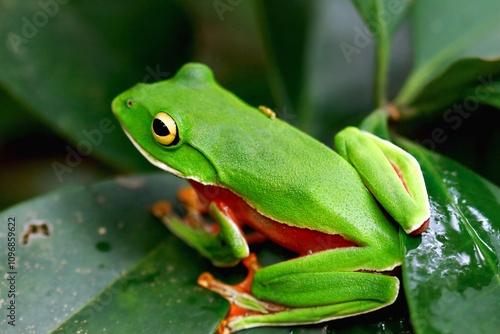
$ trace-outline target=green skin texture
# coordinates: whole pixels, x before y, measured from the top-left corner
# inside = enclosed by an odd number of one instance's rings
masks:
[[[181,177],[229,189],[262,214],[284,224],[339,235],[362,246],[329,250],[275,264],[257,271],[253,279],[252,292],[256,298],[287,306],[290,310],[277,313],[242,317],[230,320],[232,331],[255,326],[319,322],[367,312],[389,305],[396,299],[399,289],[399,280],[395,277],[358,271],[389,271],[402,264],[404,256],[401,252],[398,227],[386,217],[367,187],[368,186],[388,212],[409,232],[419,227],[428,215],[427,195],[419,167],[411,156],[386,142],[353,128],[348,128],[337,135],[334,141],[340,154],[283,121],[271,118],[256,108],[249,106],[217,84],[210,69],[204,65],[191,63],[184,66],[172,79],[152,84],[139,84],[118,96],[113,102],[113,111],[134,144],[152,163]],[[232,264],[240,258],[248,255],[248,246],[241,235],[230,233],[221,237],[235,240],[236,249],[218,253],[202,245],[205,234],[194,233],[184,224],[172,218],[167,223],[170,229],[218,265]],[[159,144],[152,134],[151,125],[154,118],[161,110],[175,119],[180,139],[179,144],[169,147]],[[412,195],[410,197],[386,158],[391,156],[397,161]],[[230,217],[220,217],[219,224],[231,226]],[[374,168],[369,159],[380,162]],[[239,253],[233,258],[229,254]]]

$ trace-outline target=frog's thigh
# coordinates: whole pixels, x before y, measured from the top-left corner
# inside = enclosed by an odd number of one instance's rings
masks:
[[[297,273],[272,277],[265,275],[264,281],[259,277],[258,273],[273,266],[260,270],[255,276],[252,287],[252,293],[258,298],[286,306],[292,309],[273,314],[249,316],[233,320],[235,326],[246,326],[253,327],[259,324],[268,324],[272,325],[298,323],[312,323],[345,317],[368,312],[384,307],[393,303],[397,297],[399,289],[399,281],[397,277],[361,272],[331,272]]]
[[[252,292],[257,298],[290,307],[310,307],[351,302],[368,301],[377,303],[381,306],[392,303],[398,294],[399,286],[399,281],[396,277],[362,272],[319,272],[315,273],[297,273],[286,275],[282,275],[262,281],[256,273],[252,286]]]

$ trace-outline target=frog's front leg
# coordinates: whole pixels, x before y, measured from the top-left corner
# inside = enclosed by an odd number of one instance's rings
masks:
[[[245,236],[235,220],[230,208],[222,202],[210,202],[202,203],[198,198],[196,193],[193,188],[186,188],[178,192],[178,198],[185,208],[187,214],[183,219],[172,213],[170,207],[164,202],[160,202],[154,205],[152,209],[153,214],[159,218],[169,229],[173,233],[192,247],[199,251],[202,255],[211,260],[214,265],[224,267],[236,265],[240,260],[246,258],[249,254],[249,249]],[[207,212],[215,220],[216,224],[211,223],[205,220],[204,216]]]
[[[198,283],[226,297],[231,303],[230,315],[220,324],[219,333],[231,333],[242,329],[261,326],[314,323],[351,316],[372,311],[393,304],[398,294],[400,281],[396,277],[384,275],[400,264],[399,251],[395,245],[393,249],[382,250],[377,247],[351,247],[334,249],[287,261],[258,270],[254,269],[246,263],[250,273],[244,283],[234,287],[226,285],[207,274],[201,275]],[[244,288],[251,285],[251,291]]]
[[[368,189],[392,217],[402,226],[406,233],[419,234],[426,230],[429,221],[430,207],[426,189],[420,166],[413,156],[391,143],[369,133],[353,127],[348,127],[335,135],[335,146],[341,156],[349,162],[356,170]]]

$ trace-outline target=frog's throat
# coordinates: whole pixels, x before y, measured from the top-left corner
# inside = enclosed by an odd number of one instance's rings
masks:
[[[136,148],[150,163],[159,168],[175,175],[181,177],[186,178],[179,171],[166,164],[165,163],[158,160],[153,157],[136,142],[132,136],[128,133],[126,129],[122,126],[123,130],[127,136]]]

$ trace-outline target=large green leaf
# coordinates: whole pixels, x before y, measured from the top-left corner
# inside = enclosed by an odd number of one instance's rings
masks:
[[[110,332],[137,333],[149,328],[151,333],[170,332],[165,328],[178,328],[173,333],[183,332],[182,328],[193,329],[202,322],[207,329],[206,333],[211,333],[227,311],[228,302],[196,286],[196,278],[204,270],[208,270],[208,263],[193,251],[170,234],[149,212],[150,205],[161,199],[174,200],[176,188],[187,183],[179,179],[163,173],[131,178],[119,178],[93,186],[74,188],[53,193],[14,207],[0,214],[1,226],[1,253],[6,254],[7,223],[10,218],[16,220],[16,291],[17,318],[16,327],[9,327],[2,318],[1,329],[10,328],[9,332],[26,333],[33,331],[46,333],[56,329],[76,334],[78,328],[86,328],[91,332],[100,332],[106,329]],[[26,245],[21,245],[24,239],[21,235],[30,225],[48,226],[50,237],[34,239]],[[7,280],[2,280],[0,284],[1,291],[7,291]],[[0,266],[0,272],[10,271],[3,260]],[[4,298],[1,303],[9,303]]]
[[[431,206],[431,217],[429,229],[419,238],[406,237],[407,254],[403,270],[404,285],[409,307],[413,327],[419,333],[494,333],[500,328],[500,262],[500,189],[471,171],[453,161],[425,149],[407,140],[399,139],[395,141],[413,155],[421,165],[428,190]]]
[[[0,88],[0,99],[1,103],[0,122],[2,128],[0,132],[0,147],[1,147],[10,140],[14,138],[17,138],[33,130],[33,128],[37,128],[37,122],[33,122],[31,118],[26,115],[22,107],[2,90]]]
[[[86,155],[90,152],[100,158],[121,169],[129,170],[151,168],[126,139],[110,110],[110,104],[113,97],[137,82],[152,82],[165,78],[176,70],[185,61],[189,45],[189,27],[184,12],[172,1],[132,2],[124,3],[120,1],[90,2],[46,1],[29,0],[25,1],[0,1],[0,36],[6,47],[0,48],[0,84],[25,106],[70,141]]]
[[[366,1],[358,0],[352,0],[368,27],[374,35],[378,42],[382,42],[382,44],[390,43],[392,38],[394,35],[398,26],[404,17],[411,3],[404,0],[370,0]]]
[[[412,112],[411,107],[415,104],[425,104],[424,108],[435,110],[439,108],[444,100],[464,99],[468,96],[463,94],[465,89],[482,85],[479,75],[494,74],[500,72],[499,63],[484,64],[484,62],[498,59],[500,55],[500,36],[497,32],[500,28],[500,21],[497,16],[500,9],[500,2],[493,0],[468,1],[464,0],[445,0],[436,2],[431,0],[419,0],[414,3],[411,13],[414,57],[414,66],[411,74],[396,100],[398,106],[404,114]],[[430,95],[442,95],[434,106],[433,100],[425,99]],[[468,61],[462,58],[475,58]],[[488,72],[483,73],[486,68]]]
[[[498,82],[500,77],[500,61],[487,61],[476,58],[467,58],[456,61],[441,74],[425,86],[405,110],[406,114],[428,112],[444,109],[456,102],[458,102],[446,111],[445,121],[457,116],[463,118],[468,117],[469,113],[479,110],[479,103],[488,104],[500,108],[500,83]]]
[[[6,241],[9,217],[16,220],[16,290],[17,319],[15,327],[8,326],[4,317],[0,323],[2,332],[6,327],[8,333],[50,332],[75,333],[79,331],[90,333],[106,331],[113,333],[212,333],[227,311],[229,304],[219,296],[198,286],[195,279],[204,271],[210,271],[217,277],[233,284],[242,280],[247,271],[240,264],[237,268],[221,269],[213,267],[195,251],[168,232],[166,228],[149,213],[150,204],[165,198],[175,204],[175,190],[187,183],[166,173],[120,178],[91,186],[62,190],[16,206],[0,214],[0,238]],[[410,329],[404,299],[400,299],[395,305],[371,314],[328,323],[328,333],[383,332],[384,327],[399,332]],[[286,259],[291,254],[270,243],[266,243],[254,248],[264,266]],[[34,239],[26,245],[21,245],[23,231],[32,225],[43,226],[48,226],[50,237]],[[324,333],[323,324],[312,326],[293,327],[294,333]],[[246,333],[290,333],[291,327],[250,329]],[[1,274],[11,271],[2,260],[0,267]],[[1,280],[0,291],[7,291],[7,280]],[[2,293],[2,308],[11,301]],[[1,242],[0,252],[6,254],[7,242]]]

